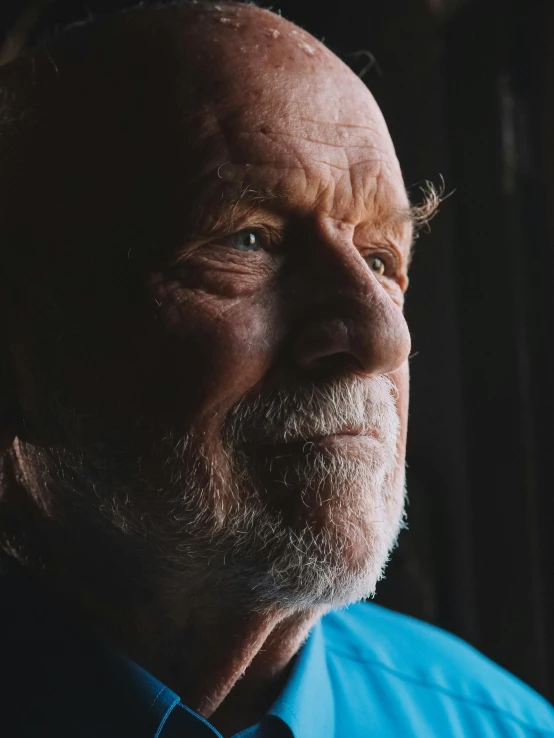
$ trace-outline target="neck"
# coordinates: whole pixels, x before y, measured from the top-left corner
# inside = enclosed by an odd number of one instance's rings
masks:
[[[258,721],[268,710],[282,688],[294,656],[320,613],[315,611],[299,613],[281,612],[229,614],[224,608],[209,624],[205,620],[201,628],[193,628],[196,638],[191,639],[188,633],[184,634],[181,655],[176,654],[167,679],[188,705],[207,718],[225,735],[234,733]]]
[[[76,592],[79,599],[78,607],[91,626],[108,636],[115,646],[126,653],[179,695],[184,704],[211,721],[224,736],[231,735],[256,723],[267,711],[280,692],[294,657],[312,626],[323,612],[318,609],[299,611],[276,607],[262,611],[242,606],[239,597],[219,597],[217,592],[200,598],[183,591],[179,598],[168,601],[160,590],[159,595],[151,596],[143,607],[134,605],[140,598],[131,595],[128,602],[118,601],[116,608],[99,588],[85,590],[80,586]],[[150,586],[145,579],[139,591],[144,592]],[[128,576],[122,576],[121,587],[128,586]],[[62,581],[55,581],[56,588],[67,587]]]
[[[211,721],[223,735],[230,735],[257,722],[269,708],[281,689],[295,655],[313,625],[323,612],[321,608],[299,611],[277,606],[264,611],[244,605],[249,598],[215,592],[186,592],[181,579],[168,583],[167,575],[156,577],[156,561],[138,546],[133,550],[128,542],[96,539],[92,530],[80,530],[78,535],[66,535],[69,526],[59,526],[28,502],[29,498],[13,487],[2,498],[3,519],[12,521],[14,530],[2,532],[4,548],[39,575],[43,584],[71,615],[83,621],[176,692],[186,705]]]

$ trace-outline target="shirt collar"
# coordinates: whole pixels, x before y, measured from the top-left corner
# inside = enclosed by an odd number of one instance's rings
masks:
[[[290,676],[283,690],[268,713],[282,719],[290,728],[295,738],[319,738],[323,735],[335,735],[335,713],[333,691],[325,654],[325,642],[322,624],[317,623],[303,647],[299,653]]]
[[[138,735],[148,738],[157,738],[169,714],[180,701],[178,695],[140,666],[124,655],[118,652],[109,652],[109,659],[110,681],[117,685],[116,692],[120,701],[119,707],[127,712],[140,727]]]
[[[267,714],[284,722],[290,729],[294,738],[319,738],[323,735],[334,735],[335,713],[333,691],[325,654],[325,639],[322,624],[317,622],[297,657],[290,675],[282,691]],[[118,653],[110,653],[112,664],[110,671],[116,684],[125,685],[124,693],[119,689],[119,697],[128,703],[130,712],[136,715],[141,724],[139,736],[147,738],[158,738],[169,715],[177,705],[186,710],[192,728],[201,718],[180,703],[179,696],[126,656]],[[261,725],[266,725],[268,720],[262,719]],[[243,735],[251,734],[247,729]]]

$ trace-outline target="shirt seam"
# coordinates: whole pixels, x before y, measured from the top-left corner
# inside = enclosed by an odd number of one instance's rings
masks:
[[[301,724],[302,722],[299,718],[296,710],[289,700],[280,699],[279,704],[284,707],[286,711],[288,711],[290,717],[292,717],[294,722],[294,727],[287,722],[280,714],[271,713],[274,717],[278,717],[289,729],[294,738],[297,736],[298,732],[301,728]]]
[[[154,738],[159,738],[167,721],[169,716],[173,711],[177,704],[179,704],[179,699],[175,697],[172,704],[166,711],[160,722],[159,722],[156,730],[154,734]],[[170,690],[166,687],[162,686],[149,708],[148,712],[151,713],[155,705],[158,701],[162,694]]]
[[[399,678],[413,683],[426,688],[438,691],[453,699],[466,703],[473,706],[493,712],[517,724],[521,727],[537,732],[554,736],[554,730],[548,727],[543,728],[539,726],[535,726],[525,722],[504,709],[489,703],[484,703],[472,698],[450,691],[450,690],[432,682],[427,682],[387,666],[378,661],[366,658],[358,657],[353,654],[343,651],[332,644],[328,644],[329,648],[338,655],[348,658],[354,661],[376,667],[393,675]]]
[[[163,685],[156,695],[154,699],[151,703],[148,709],[149,711],[153,711],[152,710],[162,694],[166,691],[167,688]]]

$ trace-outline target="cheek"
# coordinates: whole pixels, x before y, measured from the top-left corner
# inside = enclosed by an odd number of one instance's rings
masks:
[[[409,368],[407,360],[399,369],[389,374],[389,378],[393,381],[397,389],[396,405],[400,423],[400,431],[397,443],[397,458],[395,470],[390,485],[386,494],[387,504],[387,513],[392,530],[396,531],[401,514],[404,507],[405,487],[405,462],[409,391]]]
[[[163,382],[169,391],[168,406],[172,426],[207,434],[215,427],[219,428],[229,409],[264,378],[274,362],[283,338],[282,312],[274,295],[229,301],[203,294],[197,294],[186,301],[186,305],[177,314],[173,313],[164,333],[164,358],[160,363],[160,369],[164,376]]]
[[[401,367],[390,374],[389,377],[394,383],[397,389],[396,405],[400,423],[400,431],[397,446],[399,464],[403,465],[405,456],[408,419],[409,389],[409,366],[407,360]]]

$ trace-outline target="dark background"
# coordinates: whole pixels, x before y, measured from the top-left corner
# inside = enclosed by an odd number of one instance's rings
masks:
[[[447,191],[456,190],[417,246],[407,307],[413,338],[411,417],[408,450],[409,530],[403,533],[376,601],[429,621],[462,636],[551,699],[554,695],[554,499],[553,487],[554,346],[554,4],[548,0],[330,0],[325,10],[320,0],[276,0],[275,8],[319,37],[360,72],[366,60],[351,53],[368,49],[376,61],[364,77],[385,112],[408,184],[415,194],[422,180],[446,181]],[[63,0],[49,4],[43,12],[43,26],[128,4],[131,0]],[[3,0],[0,11],[0,34],[5,35],[27,4],[26,0]]]

